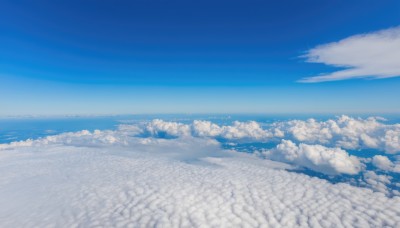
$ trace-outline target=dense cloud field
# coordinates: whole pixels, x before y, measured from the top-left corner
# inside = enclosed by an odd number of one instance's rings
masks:
[[[2,227],[44,227],[48,226],[65,227],[81,226],[184,227],[233,227],[237,226],[254,227],[310,227],[350,226],[367,227],[400,227],[400,204],[398,174],[400,170],[399,158],[396,154],[400,151],[400,124],[388,124],[381,118],[359,119],[344,116],[325,121],[309,120],[293,120],[264,123],[252,121],[234,121],[228,125],[201,120],[196,120],[186,123],[158,120],[137,122],[133,124],[123,124],[114,130],[82,131],[58,134],[37,139],[0,144],[0,223]]]

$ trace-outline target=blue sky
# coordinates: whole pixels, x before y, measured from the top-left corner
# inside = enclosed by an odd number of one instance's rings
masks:
[[[303,1],[0,1],[0,115],[53,114],[200,113],[387,113],[400,112],[399,69],[400,63],[396,61],[399,41],[400,1]],[[373,35],[363,37],[355,37],[341,43],[334,43],[355,35],[368,33]],[[333,73],[353,66],[356,72]],[[336,56],[337,50],[348,50]],[[378,52],[378,59],[375,50],[387,50]],[[327,48],[322,44],[333,44]]]

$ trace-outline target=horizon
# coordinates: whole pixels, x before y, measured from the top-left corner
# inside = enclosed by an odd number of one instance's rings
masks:
[[[197,112],[195,113],[128,113],[118,114],[120,113],[112,114],[108,113],[102,114],[92,114],[88,113],[78,114],[52,114],[48,115],[44,114],[30,114],[8,115],[0,115],[0,119],[15,118],[15,119],[30,118],[75,118],[94,117],[92,118],[101,117],[114,117],[137,116],[208,116],[212,115],[223,116],[267,116],[280,116],[303,117],[309,117],[311,118],[319,116],[334,117],[343,115],[347,116],[356,117],[374,117],[395,116],[400,115],[400,112],[375,112],[377,113],[369,112],[340,112],[336,113],[326,112],[305,112],[301,113],[283,112],[274,112],[244,113],[246,112],[240,113],[241,112],[233,113],[206,113]]]

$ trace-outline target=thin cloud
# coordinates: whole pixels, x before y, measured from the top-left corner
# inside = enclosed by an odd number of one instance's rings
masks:
[[[307,62],[316,63],[321,63],[327,65],[344,68],[345,69],[322,75],[308,77],[300,79],[299,82],[308,83],[312,83],[353,79],[360,78],[365,78],[378,79],[396,77],[400,76],[400,27],[396,27],[365,34],[355,35],[339,41],[318,46],[310,50],[303,56]]]

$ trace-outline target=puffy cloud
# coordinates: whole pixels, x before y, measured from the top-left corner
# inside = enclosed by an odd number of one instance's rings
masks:
[[[262,129],[260,125],[256,122],[255,121],[243,122],[235,121],[232,126],[224,126],[222,131],[221,136],[228,139],[246,139],[246,138],[254,140],[265,140],[273,136],[268,132]]]
[[[340,130],[336,122],[331,120],[324,122],[319,122],[314,119],[310,119],[306,121],[299,120],[295,120],[286,122],[283,130],[291,134],[296,139],[299,141],[305,141],[313,143],[314,142],[325,143],[329,143],[333,137],[333,134],[338,132]]]
[[[196,135],[202,137],[214,137],[218,136],[222,133],[223,129],[219,126],[209,121],[205,121],[195,120],[193,122],[193,127],[195,134]]]
[[[359,118],[354,118],[343,115],[335,119],[330,119],[326,121],[318,121],[314,119],[302,120],[294,120],[278,122],[263,126],[259,123],[252,121],[243,122],[235,121],[230,125],[218,125],[209,121],[194,120],[192,124],[186,124],[175,122],[169,122],[161,120],[154,120],[139,127],[135,126],[123,125],[120,130],[131,133],[133,135],[144,134],[161,137],[171,137],[192,136],[199,137],[220,138],[230,140],[257,142],[275,141],[281,138],[289,139],[293,141],[303,142],[311,144],[319,144],[353,150],[369,148],[376,149],[390,153],[395,153],[400,152],[400,124],[394,124],[390,125],[383,123],[384,119],[377,117],[370,117],[365,119]]]
[[[400,26],[388,29],[370,33],[352,36],[339,41],[318,46],[308,51],[305,57],[308,62],[319,63],[344,68],[345,69],[323,75],[309,77],[301,79],[300,82],[305,82],[309,83],[318,82],[343,80],[357,78],[387,78],[400,76]]]
[[[339,148],[329,148],[319,145],[309,145],[301,143],[298,146],[290,140],[281,140],[283,141],[274,148],[263,153],[269,159],[286,162],[308,168],[318,172],[330,175],[343,174],[357,174],[361,169],[361,164],[357,157],[351,156],[345,151]]]
[[[400,151],[400,125],[398,124],[397,123],[396,128],[387,130],[383,139],[384,141],[385,150],[391,153],[394,153]]]
[[[260,140],[264,141],[274,136],[274,134],[272,134],[266,130],[262,129],[259,123],[252,121],[244,122],[234,121],[231,126],[220,126],[209,121],[194,120],[192,124],[186,124],[174,122],[168,122],[161,120],[156,119],[145,125],[144,128],[145,132],[153,136],[170,136],[174,137],[185,136],[210,137],[218,138],[222,138],[230,140],[248,140],[255,141]],[[276,134],[282,134],[278,130]]]
[[[215,139],[184,137],[174,139],[146,138],[131,137],[122,130],[92,132],[84,131],[5,145],[0,148],[0,222],[3,227],[60,227],[95,226],[120,227],[132,226],[139,227],[258,227],[262,226],[281,227],[329,227],[333,226],[378,227],[400,227],[400,197],[389,197],[365,188],[354,187],[347,184],[332,184],[324,180],[284,170],[288,165],[261,159],[247,154],[236,153],[222,150]],[[330,153],[332,149],[304,145],[295,146],[287,142],[282,146],[293,151],[293,156],[301,155],[315,163],[327,164],[328,170],[353,172],[349,166],[348,156],[340,150]],[[371,184],[376,179],[385,182],[384,178],[370,175]],[[326,149],[329,156],[322,155]],[[186,157],[190,153],[190,160]]]
[[[16,147],[39,147],[45,145],[56,145],[60,144],[70,146],[95,146],[95,147],[114,144],[127,145],[129,137],[122,132],[118,131],[113,131],[107,130],[103,131],[97,130],[91,132],[87,130],[81,130],[83,131],[63,133],[58,135],[49,136],[35,140],[31,140],[12,142],[9,144],[0,144],[0,149],[12,149]]]
[[[378,149],[387,153],[396,153],[400,151],[400,125],[398,124],[388,125],[383,123],[381,118],[375,117],[370,117],[365,119],[357,118],[353,118],[343,115],[336,119],[324,121],[316,121],[315,119],[303,120],[296,120],[274,123],[272,126],[285,132],[286,137],[301,142],[321,144],[349,149],[360,149],[367,148]]]
[[[379,175],[372,171],[366,171],[363,175],[364,180],[367,186],[379,192],[386,193],[386,195],[389,191],[387,187],[388,184],[391,184],[391,177],[386,175]]]
[[[391,161],[390,161],[388,157],[380,155],[375,155],[372,159],[372,164],[379,169],[386,171],[392,171],[390,172],[400,173],[400,163],[398,162],[394,163]]]
[[[165,134],[171,136],[186,136],[191,134],[190,130],[190,126],[189,126],[185,124],[174,122],[168,122],[158,119],[156,119],[152,121],[146,126],[146,129],[150,134],[155,135]]]
[[[388,158],[388,157],[380,155],[375,155],[372,159],[372,164],[376,167],[382,170],[390,170],[392,169],[394,165]]]
[[[209,121],[195,120],[191,123],[187,124],[176,122],[165,121],[157,119],[149,122],[133,124],[126,124],[120,125],[117,131],[98,131],[91,133],[87,131],[80,132],[78,138],[82,139],[86,137],[91,137],[92,134],[104,143],[114,140],[121,144],[126,143],[126,138],[130,136],[137,136],[163,138],[192,137],[222,139],[230,141],[251,142],[278,142],[283,139],[310,144],[319,144],[331,147],[337,147],[354,150],[363,149],[376,149],[390,154],[394,154],[400,152],[400,124],[385,124],[383,119],[378,117],[360,118],[354,118],[343,115],[335,119],[331,119],[324,121],[318,121],[314,119],[302,120],[295,120],[276,122],[269,124],[264,124],[253,121],[241,122],[235,121],[230,125],[219,125]],[[107,135],[109,141],[104,141],[103,135]],[[50,137],[43,140],[57,140],[54,138]],[[67,132],[64,137],[70,137]],[[30,144],[27,140],[25,143]],[[97,143],[96,140],[92,143]]]

